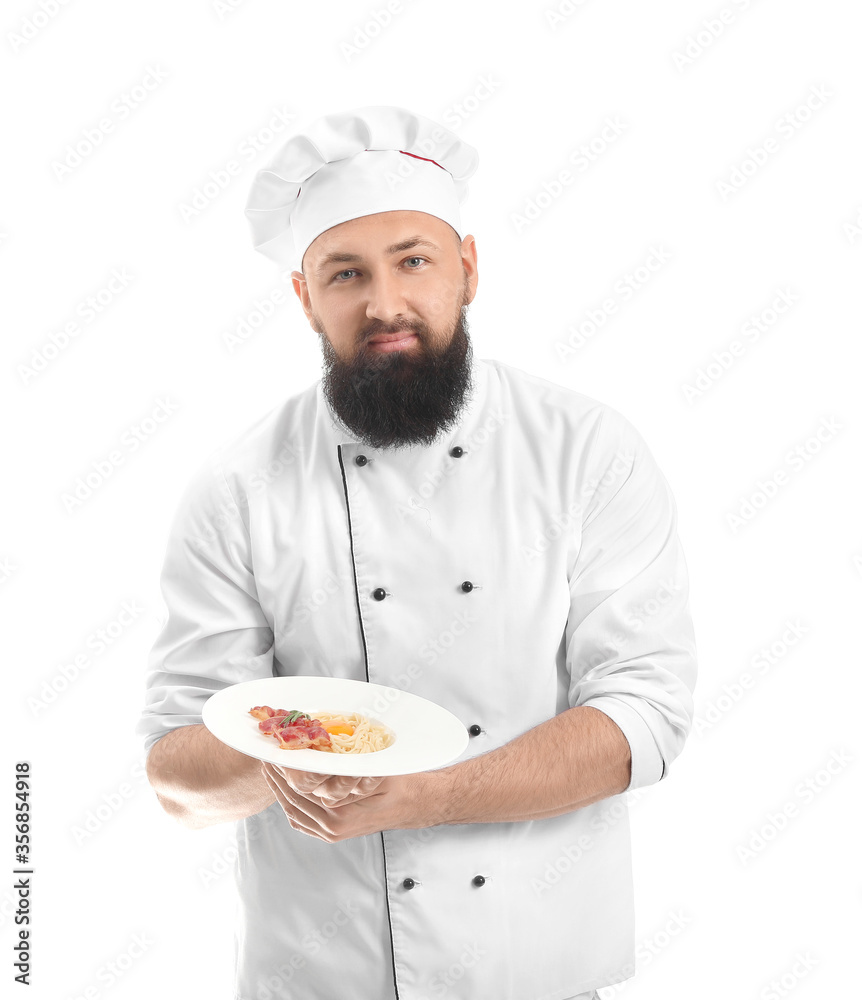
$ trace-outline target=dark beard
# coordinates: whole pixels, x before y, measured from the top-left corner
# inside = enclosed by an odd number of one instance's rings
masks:
[[[424,323],[416,322],[389,329],[377,324],[363,331],[363,340],[353,360],[345,362],[336,354],[321,327],[321,345],[324,359],[323,392],[334,412],[347,429],[368,446],[381,449],[400,445],[431,444],[439,434],[455,424],[467,394],[471,387],[472,345],[467,331],[466,306],[462,303],[451,340],[442,350],[435,350],[434,335]],[[381,353],[369,352],[367,344],[371,337],[384,333],[394,333],[408,328],[418,336],[420,342],[407,350]]]

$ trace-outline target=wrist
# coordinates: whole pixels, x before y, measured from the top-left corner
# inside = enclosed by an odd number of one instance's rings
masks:
[[[448,824],[451,820],[451,779],[448,768],[420,773],[412,776],[414,781],[411,795],[416,803],[417,827],[422,828]]]

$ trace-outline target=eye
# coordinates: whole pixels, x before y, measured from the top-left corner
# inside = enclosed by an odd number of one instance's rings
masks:
[[[333,280],[337,282],[340,276],[348,273],[355,272],[355,269],[346,269],[334,275]]]
[[[414,257],[407,258],[407,262],[414,261],[425,262],[425,258],[418,256],[412,256]],[[410,269],[419,269],[411,267]]]

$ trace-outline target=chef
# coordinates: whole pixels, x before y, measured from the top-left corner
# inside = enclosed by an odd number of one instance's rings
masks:
[[[634,905],[626,793],[664,780],[692,728],[696,654],[674,498],[643,438],[619,412],[596,400],[493,359],[474,359],[465,316],[478,288],[476,242],[461,226],[460,206],[477,163],[476,151],[440,125],[403,108],[375,106],[324,117],[291,136],[253,183],[246,210],[256,248],[291,272],[293,287],[323,353],[323,376],[200,462],[185,487],[169,536],[161,583],[168,616],[151,652],[141,721],[150,781],[164,809],[188,828],[236,822],[238,910],[236,1000],[337,1000],[583,1000],[634,975]],[[221,743],[200,723],[202,706],[213,693],[244,680],[301,675],[347,678],[411,692],[442,706],[461,720],[468,748],[448,766],[410,776],[345,778],[264,764]]]

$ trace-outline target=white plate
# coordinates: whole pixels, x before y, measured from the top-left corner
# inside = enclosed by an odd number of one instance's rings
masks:
[[[218,739],[232,748],[258,759],[309,772],[355,776],[384,776],[416,773],[441,767],[459,757],[469,742],[468,730],[457,717],[434,702],[394,688],[349,679],[309,676],[264,678],[235,684],[212,695],[204,705],[202,713],[203,722]],[[257,721],[248,711],[258,705],[302,711],[314,717],[315,712],[345,713],[356,712],[384,724],[395,734],[394,743],[383,750],[360,754],[338,754],[310,749],[294,750],[281,749],[274,739],[260,732]]]

